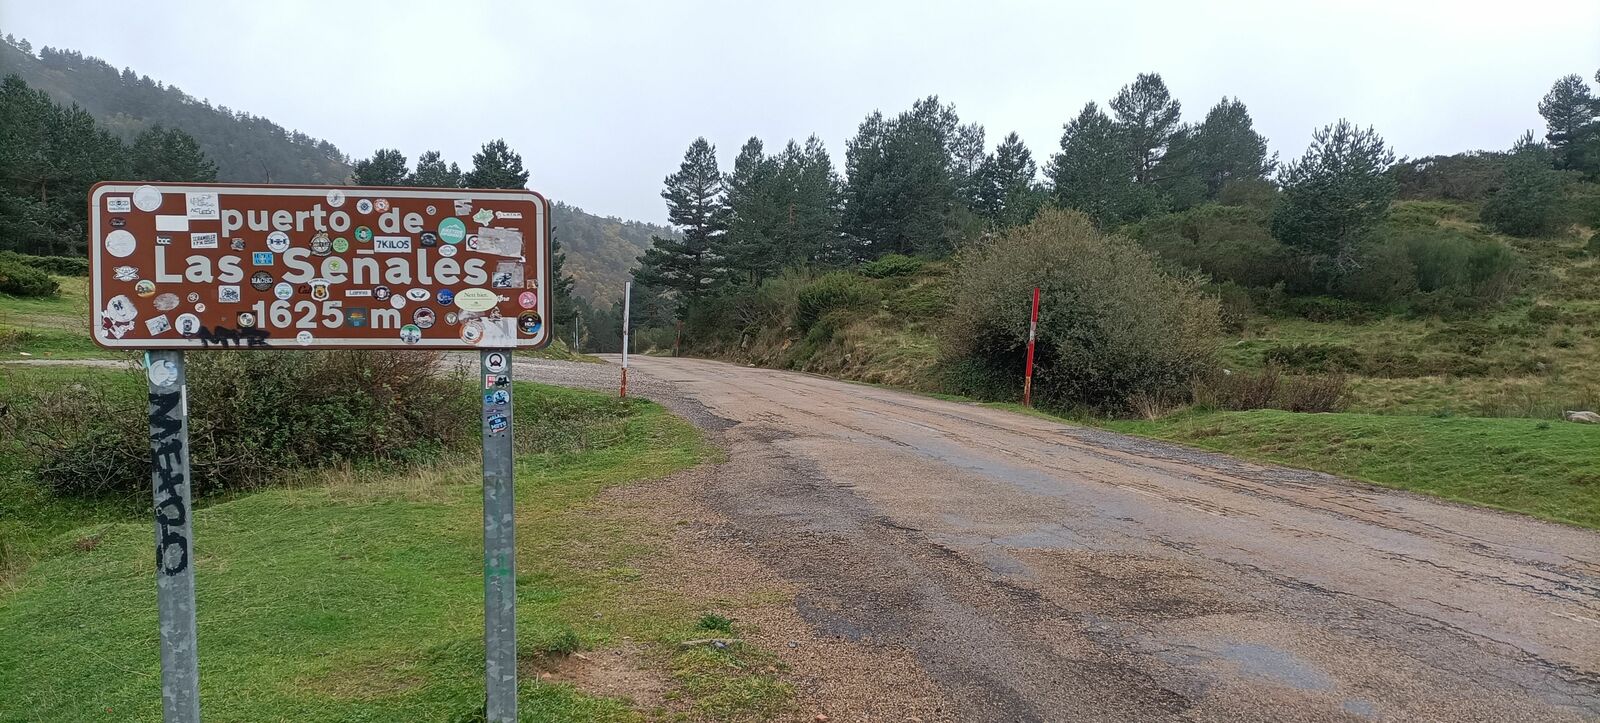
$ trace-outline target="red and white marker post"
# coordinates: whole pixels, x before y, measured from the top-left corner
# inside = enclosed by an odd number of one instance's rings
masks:
[[[1035,345],[1040,303],[1040,287],[1034,287],[1032,298],[1032,311],[1028,336],[1025,378],[1023,394],[1023,405],[1031,408],[1031,384],[1033,376]]]

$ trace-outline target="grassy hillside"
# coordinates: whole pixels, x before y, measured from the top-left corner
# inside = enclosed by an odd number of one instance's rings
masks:
[[[471,720],[482,705],[482,615],[481,494],[475,461],[461,461],[400,473],[334,471],[295,484],[210,504],[196,513],[198,612],[202,697],[209,720]],[[708,453],[694,429],[648,402],[518,383],[517,417],[564,409],[567,444],[518,457],[518,631],[523,719],[542,721],[632,721],[673,715],[741,719],[783,711],[791,695],[765,653],[740,644],[721,650],[677,645],[681,641],[729,634],[705,629],[704,611],[738,604],[743,591],[719,589],[717,602],[683,593],[640,572],[658,557],[671,520],[621,523],[608,517],[595,498],[605,488],[664,475],[693,464]],[[24,536],[26,564],[16,564],[0,583],[0,721],[159,720],[161,702],[147,515],[112,507],[31,507],[33,518],[53,534]],[[624,650],[647,677],[662,681],[660,700],[647,704],[539,676],[572,653],[591,649]],[[138,378],[133,372],[79,371],[107,385]],[[27,372],[8,383],[54,383],[48,372]],[[7,514],[0,535],[22,537]],[[0,479],[14,487],[18,470],[3,470]]]

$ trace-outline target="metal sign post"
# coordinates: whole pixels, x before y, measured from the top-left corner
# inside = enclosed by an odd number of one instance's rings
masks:
[[[627,395],[627,378],[629,351],[630,310],[631,298],[631,281],[625,283],[625,294],[622,324],[622,361],[620,395],[624,399]]]
[[[1040,298],[1040,287],[1034,287],[1032,298],[1032,311],[1029,328],[1027,346],[1025,380],[1023,394],[1023,405],[1031,408],[1031,386],[1033,375],[1034,363],[1035,343],[1039,312]]]
[[[199,723],[199,693],[192,536],[192,516],[185,367],[183,351],[151,351],[147,357],[147,368],[154,516],[163,717],[167,723]]]
[[[486,661],[486,719],[493,723],[517,720],[517,674],[515,574],[515,512],[513,486],[514,459],[512,427],[511,349],[480,351],[481,372],[485,380],[483,410],[484,588]]]

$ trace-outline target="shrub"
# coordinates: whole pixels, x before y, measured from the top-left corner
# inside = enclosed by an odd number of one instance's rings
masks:
[[[898,254],[888,254],[878,259],[861,264],[859,271],[864,276],[877,279],[910,275],[916,272],[922,267],[923,263],[921,259]]]
[[[1263,355],[1263,359],[1268,365],[1313,372],[1353,372],[1363,369],[1362,355],[1355,350],[1345,346],[1326,344],[1300,344],[1291,346],[1281,346],[1268,349]]]
[[[1270,364],[1260,371],[1244,371],[1214,375],[1197,385],[1195,396],[1198,403],[1211,408],[1234,411],[1245,411],[1255,409],[1278,409],[1294,412],[1327,412],[1340,411],[1346,406],[1348,381],[1344,375],[1283,375],[1277,366]]]
[[[1184,266],[1202,271],[1219,281],[1259,287],[1269,286],[1282,280],[1288,263],[1288,252],[1271,235],[1266,226],[1266,212],[1252,208],[1221,206],[1213,204],[1151,218],[1128,228],[1129,235],[1165,259]]]
[[[876,306],[881,300],[881,295],[875,287],[858,275],[846,272],[833,272],[820,277],[800,290],[797,296],[794,323],[798,329],[807,330],[822,317],[832,311],[855,309]]]
[[[1337,321],[1355,323],[1359,323],[1371,320],[1379,315],[1379,310],[1367,304],[1343,299],[1324,296],[1311,296],[1307,297],[1290,297],[1281,302],[1285,311],[1312,321],[1323,322],[1332,322]]]
[[[59,284],[43,272],[22,262],[20,255],[7,252],[0,252],[0,293],[23,297],[48,297],[55,296],[59,290]]]
[[[1028,225],[1011,230],[990,243],[964,249],[957,258],[954,299],[945,335],[947,361],[957,370],[951,379],[969,386],[954,391],[988,396],[998,390],[1019,391],[1028,330],[1032,287],[1042,288],[1034,389],[1041,404],[1060,408],[1078,405],[1120,410],[1134,394],[1160,395],[1187,391],[1194,377],[1211,363],[1219,328],[1217,300],[1204,293],[1197,279],[1177,277],[1160,269],[1153,254],[1124,238],[1100,234],[1087,216],[1074,212],[1047,210]]]
[[[13,256],[24,264],[53,275],[86,277],[89,273],[88,259],[81,257],[59,256],[39,256],[7,252],[0,252]]]
[[[355,351],[321,352],[280,351],[260,352],[232,351],[190,355],[187,366],[193,487],[197,494],[254,486],[289,471],[340,462],[410,462],[430,459],[445,449],[461,447],[475,437],[477,401],[462,378],[439,376],[439,353]],[[103,494],[148,492],[149,448],[146,410],[141,400],[117,400],[73,390],[37,390],[28,405],[35,410],[17,421],[16,434],[30,446],[40,481],[58,493]]]

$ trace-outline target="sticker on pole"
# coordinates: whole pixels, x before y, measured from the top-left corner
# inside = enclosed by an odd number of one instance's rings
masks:
[[[108,182],[95,185],[88,198],[91,318],[95,343],[108,348],[169,349],[242,348],[258,349],[409,348],[539,348],[549,343],[550,327],[520,322],[531,309],[538,318],[550,318],[549,204],[538,193],[522,190],[432,189]],[[466,219],[438,215],[456,208],[488,213],[472,234],[489,240],[469,245]]]

